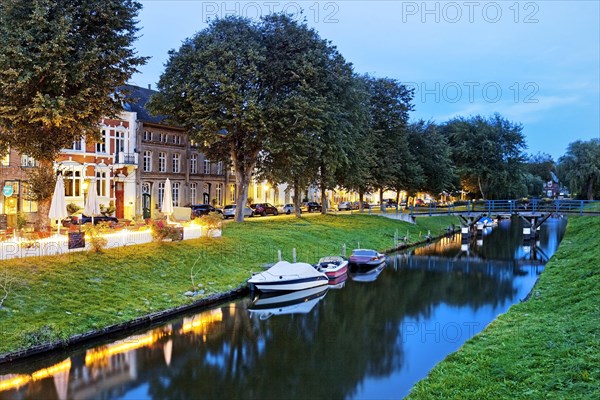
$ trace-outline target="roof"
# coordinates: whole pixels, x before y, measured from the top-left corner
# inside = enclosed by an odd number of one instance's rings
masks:
[[[146,105],[152,95],[158,92],[157,91],[150,89],[132,85],[125,85],[118,89],[129,92],[125,96],[125,101],[123,106],[126,111],[135,112],[137,113],[137,119],[140,121],[161,124],[166,118],[166,116],[154,116],[146,109]]]

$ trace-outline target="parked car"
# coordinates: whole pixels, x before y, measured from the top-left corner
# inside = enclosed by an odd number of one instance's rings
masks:
[[[235,217],[236,207],[235,203],[234,205],[226,205],[223,209],[222,213],[224,218],[226,219]],[[247,207],[245,207],[243,213],[244,217],[252,217],[254,216],[254,212],[251,208]]]
[[[315,211],[320,212],[322,209],[322,205],[316,202],[307,202],[305,203],[304,203],[301,209],[303,211],[310,212],[308,213]]]
[[[66,218],[62,220],[62,224],[64,227],[68,227],[72,225],[83,225],[87,223],[92,223],[92,217],[81,214],[79,215],[73,215]],[[94,216],[94,226],[102,222],[107,222],[113,225],[117,224],[119,219],[115,218],[117,217],[100,215],[101,216]]]
[[[222,215],[222,210],[216,208],[211,205],[207,204],[196,204],[198,205],[193,205],[191,206],[192,212],[192,216],[195,217],[201,217],[201,216],[209,214],[210,212],[214,212],[221,213]]]
[[[254,212],[255,216],[256,215],[266,216],[267,214],[278,215],[278,211],[276,207],[275,207],[269,203],[257,203],[255,204],[251,204],[250,207]]]
[[[278,206],[278,210],[280,213],[289,215],[290,214],[295,213],[295,209],[294,204],[289,203],[284,205]]]
[[[350,202],[342,202],[338,204],[338,210],[341,211],[347,211],[352,210],[358,208],[356,207],[355,207],[354,203]]]
[[[371,207],[371,206],[368,202],[364,201],[363,204],[363,209],[370,209]],[[354,204],[355,209],[359,210],[360,208],[360,204],[361,203],[357,202],[352,203]]]

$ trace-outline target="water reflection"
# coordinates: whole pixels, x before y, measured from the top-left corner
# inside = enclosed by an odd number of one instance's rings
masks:
[[[197,314],[174,320],[150,331],[138,333],[114,342],[54,355],[52,360],[0,369],[0,398],[14,399],[37,398],[130,398],[180,399],[186,398],[400,398],[438,362],[516,302],[524,298],[543,269],[543,263],[558,247],[565,221],[553,220],[544,225],[538,242],[523,244],[519,222],[502,223],[490,233],[465,244],[458,235],[416,250],[392,255],[373,281],[367,284],[350,280],[342,281],[343,288],[276,298],[270,297],[246,298]]]

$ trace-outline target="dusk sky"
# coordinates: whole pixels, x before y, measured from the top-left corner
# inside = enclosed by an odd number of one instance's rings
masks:
[[[467,1],[463,2],[411,1],[255,1],[228,2],[153,0],[142,0],[143,8],[139,17],[142,36],[136,44],[138,54],[153,57],[131,80],[133,84],[155,88],[167,60],[167,50],[179,48],[183,40],[206,27],[207,19],[232,14],[253,17],[272,11],[294,13],[303,10],[308,24],[339,48],[346,60],[353,63],[356,72],[397,79],[415,88],[413,119],[429,119],[441,123],[454,116],[489,115],[497,112],[512,121],[522,123],[529,153],[546,152],[556,159],[563,155],[569,142],[600,137],[600,1]]]

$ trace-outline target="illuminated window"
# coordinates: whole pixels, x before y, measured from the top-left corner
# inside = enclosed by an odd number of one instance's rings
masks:
[[[222,205],[223,196],[222,195],[223,189],[223,185],[222,183],[218,183],[215,190],[216,196],[217,204]]]
[[[10,162],[10,151],[8,151],[5,155],[0,157],[0,165],[4,166],[8,166]]]
[[[26,155],[21,155],[21,166],[24,167],[34,167],[36,166],[36,162],[34,158]]]
[[[196,204],[197,188],[197,184],[195,183],[191,183],[190,186],[189,200],[190,204]]]
[[[221,161],[220,160],[217,164],[217,175],[223,175],[223,162]]]
[[[77,170],[72,170],[70,171],[65,171],[63,174],[65,189],[65,196],[69,197],[78,196],[82,196],[81,185],[81,171]]]
[[[203,173],[206,174],[210,174],[211,170],[210,172],[211,168],[210,161],[205,159],[204,162],[204,166]]]
[[[164,195],[165,184],[164,182],[160,182],[159,184],[158,182],[158,207],[161,208],[162,208],[163,199]]]

